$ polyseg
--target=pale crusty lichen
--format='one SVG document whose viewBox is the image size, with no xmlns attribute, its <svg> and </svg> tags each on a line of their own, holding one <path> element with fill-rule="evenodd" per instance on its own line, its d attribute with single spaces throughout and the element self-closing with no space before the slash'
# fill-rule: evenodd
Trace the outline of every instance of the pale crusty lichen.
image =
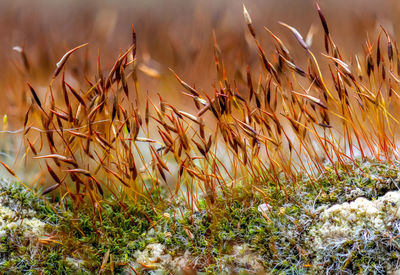
<svg viewBox="0 0 400 275">
<path fill-rule="evenodd" d="M 37 213 L 36 211 L 28 207 L 22 207 L 20 203 L 4 193 L 0 197 L 0 237 L 8 235 L 7 230 L 22 232 L 25 237 L 32 237 L 41 235 L 45 230 L 46 224 L 35 217 Z M 7 189 L 10 183 L 7 181 L 2 179 L 0 182 L 0 187 Z"/>
<path fill-rule="evenodd" d="M 358 236 L 366 229 L 377 232 L 384 232 L 387 226 L 395 219 L 400 219 L 400 213 L 399 209 L 400 203 L 400 191 L 389 192 L 383 196 L 375 200 L 368 200 L 362 197 L 358 198 L 353 201 L 334 205 L 326 209 L 322 208 L 320 210 L 319 221 L 311 228 L 310 233 L 314 238 L 312 247 L 323 248 L 329 243 L 336 242 L 353 237 Z"/>
<path fill-rule="evenodd" d="M 308 234 L 311 238 L 308 247 L 313 250 L 313 254 L 312 267 L 316 273 L 329 270 L 330 273 L 353 272 L 368 274 L 385 274 L 400 267 L 399 256 L 399 251 L 400 245 L 397 239 L 400 234 L 400 191 L 391 191 L 382 196 L 372 200 L 369 200 L 363 197 L 358 198 L 353 201 L 334 205 L 330 207 L 325 206 L 319 209 L 319 218 L 313 223 Z"/>
<path fill-rule="evenodd" d="M 164 245 L 157 243 L 153 243 L 155 244 L 150 244 L 146 246 L 146 248 L 142 251 L 136 251 L 134 254 L 134 258 L 136 258 L 136 262 L 132 264 L 136 269 L 141 270 L 144 266 L 146 269 L 159 270 L 164 270 L 169 269 L 172 262 L 172 257 L 168 253 Z"/>
<path fill-rule="evenodd" d="M 28 217 L 30 218 L 24 217 L 25 218 L 19 217 L 18 213 L 12 210 L 11 209 L 0 204 L 0 237 L 7 236 L 7 230 L 13 231 L 18 230 L 23 233 L 25 237 L 31 237 L 40 235 L 44 232 L 46 224 L 34 217 Z"/>
<path fill-rule="evenodd" d="M 263 261 L 261 255 L 257 254 L 257 252 L 251 249 L 248 244 L 238 244 L 233 246 L 231 254 L 223 256 L 219 261 L 220 270 L 225 272 L 225 274 L 237 274 L 235 273 L 244 274 L 264 274 L 265 270 L 262 264 Z"/>
</svg>

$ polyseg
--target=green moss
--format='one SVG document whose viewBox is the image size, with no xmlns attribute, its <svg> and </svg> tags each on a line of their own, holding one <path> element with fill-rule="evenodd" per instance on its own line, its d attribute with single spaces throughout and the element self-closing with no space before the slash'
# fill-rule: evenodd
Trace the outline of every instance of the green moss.
<svg viewBox="0 0 400 275">
<path fill-rule="evenodd" d="M 41 271 L 51 274 L 70 273 L 78 270 L 71 261 L 66 260 L 66 256 L 76 256 L 78 260 L 83 262 L 80 270 L 91 272 L 98 271 L 102 263 L 106 251 L 110 250 L 116 264 L 115 271 L 122 272 L 124 262 L 132 258 L 135 251 L 144 248 L 148 241 L 144 237 L 155 216 L 154 210 L 144 207 L 145 204 L 131 205 L 124 208 L 118 203 L 104 205 L 101 215 L 101 222 L 93 217 L 93 213 L 90 212 L 91 207 L 82 207 L 77 211 L 67 204 L 62 207 L 58 204 L 51 204 L 27 190 L 15 184 L 3 184 L 1 192 L 4 197 L 13 198 L 13 208 L 36 210 L 35 217 L 51 226 L 48 233 L 54 237 L 55 240 L 43 245 L 36 239 L 26 239 L 18 230 L 6 233 L 8 236 L 0 240 L 0 272 L 9 271 L 13 273 L 21 273 Z M 32 257 L 27 257 L 27 251 L 39 251 Z"/>
<path fill-rule="evenodd" d="M 99 271 L 107 251 L 112 255 L 115 273 L 121 273 L 129 262 L 135 260 L 135 251 L 144 250 L 149 243 L 159 243 L 166 246 L 169 256 L 178 257 L 188 251 L 196 261 L 191 264 L 198 271 L 210 274 L 241 272 L 246 269 L 236 263 L 237 259 L 232 255 L 234 246 L 240 244 L 245 244 L 260 257 L 260 263 L 267 270 L 273 273 L 306 273 L 315 268 L 309 265 L 318 257 L 307 234 L 309 227 L 318 215 L 316 207 L 353 200 L 360 195 L 372 199 L 396 188 L 398 169 L 397 165 L 382 165 L 375 161 L 357 163 L 339 171 L 339 176 L 332 170 L 313 182 L 304 177 L 299 177 L 299 183 L 295 186 L 288 185 L 284 192 L 275 185 L 267 182 L 262 189 L 262 194 L 238 184 L 235 189 L 228 188 L 212 203 L 207 200 L 200 198 L 198 202 L 199 211 L 191 211 L 178 200 L 170 204 L 163 202 L 157 194 L 153 199 L 158 201 L 158 208 L 154 209 L 144 202 L 120 204 L 111 200 L 103 205 L 102 211 L 94 216 L 90 206 L 81 205 L 79 209 L 75 209 L 70 201 L 59 202 L 59 197 L 50 203 L 17 185 L 2 185 L 0 190 L 4 197 L 12 198 L 14 206 L 23 214 L 25 209 L 36 210 L 35 217 L 48 224 L 48 235 L 54 238 L 46 243 L 24 237 L 18 230 L 7 232 L 8 236 L 0 238 L 0 272 L 25 273 L 35 274 L 41 272 L 45 274 L 86 272 L 91 273 Z M 386 257 L 395 260 L 399 259 L 400 252 L 391 250 L 385 243 L 382 232 L 377 232 L 377 241 L 364 242 L 356 236 L 339 247 L 326 253 L 318 269 L 333 268 L 332 270 L 367 271 L 366 263 L 379 265 L 373 258 Z M 266 200 L 269 206 L 268 210 L 261 214 L 258 208 Z M 102 272 L 109 272 L 111 267 L 108 259 Z M 29 252 L 35 250 L 39 252 L 32 257 Z M 391 243 L 397 245 L 397 237 Z"/>
</svg>

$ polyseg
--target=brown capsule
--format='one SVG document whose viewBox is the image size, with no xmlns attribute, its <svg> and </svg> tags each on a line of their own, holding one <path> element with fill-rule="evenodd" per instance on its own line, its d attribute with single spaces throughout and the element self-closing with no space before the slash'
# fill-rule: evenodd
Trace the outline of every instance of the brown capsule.
<svg viewBox="0 0 400 275">
<path fill-rule="evenodd" d="M 199 118 L 199 122 L 200 134 L 201 138 L 205 139 L 204 122 L 202 118 Z"/>
<path fill-rule="evenodd" d="M 52 109 L 50 109 L 50 114 L 55 114 L 57 118 L 58 118 L 68 121 L 69 119 L 69 117 L 65 114 L 58 112 Z"/>
<path fill-rule="evenodd" d="M 206 152 L 202 145 L 197 142 L 196 141 L 192 139 L 192 142 L 195 143 L 196 146 L 200 153 L 205 157 L 206 157 Z"/>
<path fill-rule="evenodd" d="M 72 53 L 73 53 L 77 50 L 89 44 L 87 43 L 86 43 L 72 49 L 65 54 L 56 65 L 57 68 L 56 69 L 54 73 L 53 78 L 55 78 L 60 72 L 64 66 L 66 62 Z"/>
<path fill-rule="evenodd" d="M 5 162 L 0 161 L 0 162 L 7 171 L 13 176 L 17 178 L 18 178 L 16 174 L 9 166 L 4 163 Z"/>
<path fill-rule="evenodd" d="M 371 73 L 374 69 L 374 66 L 371 55 L 369 54 L 368 53 L 367 60 L 367 73 L 368 77 L 369 77 Z"/>
<path fill-rule="evenodd" d="M 34 146 L 29 140 L 28 138 L 27 141 L 34 155 L 37 155 L 37 152 Z"/>
<path fill-rule="evenodd" d="M 393 59 L 393 48 L 392 43 L 389 39 L 388 44 L 388 58 L 391 62 Z"/>
<path fill-rule="evenodd" d="M 130 186 L 122 177 L 118 175 L 119 174 L 113 171 L 109 168 L 103 165 L 103 167 L 107 172 L 111 174 L 115 177 L 124 185 L 128 187 L 130 187 Z"/>
<path fill-rule="evenodd" d="M 42 108 L 42 105 L 39 98 L 37 94 L 33 88 L 28 82 L 27 84 L 29 87 L 32 95 L 35 101 L 40 108 Z"/>
<path fill-rule="evenodd" d="M 329 31 L 328 27 L 327 22 L 317 2 L 316 1 L 316 5 L 319 16 L 325 33 L 327 37 L 328 35 L 329 37 Z"/>
<path fill-rule="evenodd" d="M 252 24 L 252 21 L 250 16 L 244 4 L 243 5 L 243 13 L 245 20 L 246 23 L 252 36 L 255 38 L 256 38 L 256 34 Z"/>
<path fill-rule="evenodd" d="M 135 59 L 136 53 L 136 45 L 137 43 L 136 38 L 136 34 L 133 23 L 132 25 L 132 44 L 133 46 L 132 51 L 132 55 L 133 59 Z"/>
<path fill-rule="evenodd" d="M 299 32 L 293 27 L 285 23 L 281 22 L 278 23 L 287 28 L 292 32 L 296 39 L 299 43 L 304 49 L 309 50 L 309 49 L 308 45 L 304 42 L 303 38 Z"/>
<path fill-rule="evenodd" d="M 79 95 L 77 91 L 76 91 L 67 83 L 65 83 L 68 87 L 71 92 L 78 101 L 86 108 L 87 106 L 85 100 Z"/>
<path fill-rule="evenodd" d="M 45 189 L 42 193 L 42 195 L 45 195 L 53 191 L 58 188 L 61 184 L 59 183 L 56 184 L 51 186 Z"/>
<path fill-rule="evenodd" d="M 54 179 L 56 183 L 61 184 L 61 181 L 54 171 L 47 163 L 46 161 L 47 170 L 48 168 L 49 173 L 53 179 Z"/>
<path fill-rule="evenodd" d="M 26 126 L 29 118 L 29 114 L 31 110 L 32 106 L 32 103 L 29 107 L 24 119 L 24 125 L 23 123 L 25 129 Z"/>
<path fill-rule="evenodd" d="M 379 66 L 381 61 L 381 57 L 380 44 L 380 35 L 378 38 L 377 48 L 376 57 L 376 63 L 379 68 Z"/>
<path fill-rule="evenodd" d="M 174 75 L 178 81 L 179 81 L 182 86 L 192 94 L 195 96 L 199 97 L 200 95 L 197 91 L 185 82 L 179 78 L 177 74 L 170 68 L 170 70 Z"/>
</svg>

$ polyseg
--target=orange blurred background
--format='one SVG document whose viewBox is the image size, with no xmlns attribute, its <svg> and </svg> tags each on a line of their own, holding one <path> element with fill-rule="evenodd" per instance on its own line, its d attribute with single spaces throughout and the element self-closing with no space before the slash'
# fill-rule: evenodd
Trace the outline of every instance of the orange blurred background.
<svg viewBox="0 0 400 275">
<path fill-rule="evenodd" d="M 171 1 L 158 0 L 138 1 L 51 1 L 47 0 L 29 1 L 0 1 L 0 62 L 1 66 L 0 83 L 0 91 L 4 96 L 0 104 L 1 110 L 0 115 L 7 114 L 13 124 L 21 120 L 21 98 L 27 91 L 26 82 L 41 86 L 46 86 L 58 61 L 65 52 L 80 44 L 88 42 L 89 46 L 72 57 L 67 68 L 81 71 L 84 58 L 88 53 L 91 69 L 95 73 L 98 50 L 101 57 L 103 70 L 109 70 L 120 51 L 128 48 L 131 42 L 131 24 L 134 24 L 138 39 L 137 64 L 145 63 L 144 69 L 151 68 L 161 75 L 155 77 L 148 73 L 139 73 L 139 79 L 142 89 L 150 94 L 159 92 L 167 99 L 173 95 L 175 104 L 183 103 L 178 84 L 167 69 L 172 68 L 187 82 L 205 91 L 211 91 L 216 78 L 213 60 L 212 33 L 214 29 L 229 74 L 240 80 L 240 75 L 244 73 L 246 64 L 258 64 L 258 57 L 251 40 L 247 39 L 248 35 L 242 14 L 242 2 L 229 0 Z M 400 6 L 396 0 L 352 0 L 319 1 L 335 40 L 344 54 L 361 51 L 367 35 L 375 36 L 380 23 L 395 37 L 399 31 L 397 27 Z M 282 21 L 296 27 L 304 37 L 314 23 L 316 28 L 313 45 L 315 53 L 322 52 L 323 41 L 322 30 L 313 0 L 298 1 L 292 0 L 252 0 L 245 3 L 264 47 L 267 52 L 272 50 L 272 40 L 262 26 L 267 26 L 290 46 L 299 60 L 304 57 L 304 53 L 295 42 L 290 33 L 277 23 Z M 24 45 L 31 67 L 30 74 L 24 73 L 20 56 L 12 47 Z"/>
</svg>

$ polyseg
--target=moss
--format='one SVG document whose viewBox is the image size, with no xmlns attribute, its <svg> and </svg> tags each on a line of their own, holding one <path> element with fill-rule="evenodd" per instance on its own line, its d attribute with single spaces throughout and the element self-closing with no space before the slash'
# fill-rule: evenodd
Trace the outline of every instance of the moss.
<svg viewBox="0 0 400 275">
<path fill-rule="evenodd" d="M 358 197 L 376 198 L 389 190 L 395 189 L 395 182 L 399 169 L 394 165 L 382 165 L 376 162 L 369 162 L 360 162 L 339 171 L 339 176 L 332 172 L 327 173 L 316 182 L 312 183 L 306 178 L 289 194 L 290 190 L 283 193 L 274 186 L 268 185 L 263 191 L 268 196 L 271 209 L 267 214 L 268 218 L 264 217 L 258 210 L 257 206 L 263 203 L 262 197 L 253 195 L 249 196 L 240 189 L 235 189 L 235 200 L 226 200 L 220 199 L 214 207 L 225 211 L 212 211 L 212 216 L 204 210 L 193 214 L 185 211 L 185 219 L 168 219 L 167 226 L 164 230 L 173 232 L 172 238 L 160 238 L 161 242 L 174 251 L 183 251 L 187 249 L 196 257 L 203 257 L 205 266 L 197 266 L 198 270 L 218 272 L 218 264 L 221 260 L 221 256 L 229 254 L 234 243 L 248 243 L 253 250 L 258 252 L 263 258 L 263 263 L 266 270 L 272 270 L 276 272 L 293 272 L 303 273 L 314 268 L 311 264 L 316 256 L 307 232 L 317 214 L 315 211 L 318 206 L 327 205 L 353 200 Z M 357 244 L 355 240 L 348 240 L 344 247 L 352 247 Z M 367 249 L 376 249 L 375 242 L 368 242 Z M 360 260 L 359 254 L 353 253 L 351 259 Z M 353 270 L 361 270 L 352 265 Z M 208 206 L 201 209 L 209 209 L 213 207 Z M 187 230 L 192 234 L 192 238 L 188 235 Z M 351 192 L 358 189 L 359 193 Z M 315 185 L 322 187 L 316 189 Z M 365 255 L 361 259 L 366 260 Z M 363 267 L 360 262 L 358 266 Z M 171 212 L 171 217 L 175 214 Z M 365 254 L 366 250 L 360 254 Z"/>
<path fill-rule="evenodd" d="M 0 256 L 0 272 L 9 271 L 15 273 L 20 273 L 42 271 L 49 274 L 70 273 L 79 270 L 86 270 L 86 272 L 93 272 L 99 270 L 105 254 L 108 249 L 116 263 L 115 272 L 121 272 L 123 268 L 123 263 L 132 257 L 134 252 L 145 247 L 147 241 L 144 237 L 146 232 L 150 227 L 155 215 L 152 209 L 146 208 L 145 204 L 131 205 L 124 208 L 118 203 L 105 205 L 100 215 L 102 222 L 94 218 L 88 207 L 82 207 L 77 211 L 71 207 L 71 204 L 62 205 L 54 203 L 50 204 L 31 192 L 15 184 L 2 184 L 1 189 L 4 198 L 12 198 L 13 207 L 22 210 L 35 210 L 35 217 L 49 225 L 48 233 L 52 237 L 44 243 L 37 239 L 26 239 L 20 231 L 7 232 L 7 237 L 0 239 L 0 250 L 5 252 Z M 78 260 L 83 262 L 79 268 L 75 267 L 73 262 L 65 260 L 68 255 L 78 256 Z M 35 257 L 27 257 L 27 252 L 33 253 Z M 37 250 L 37 254 L 32 252 Z"/>
<path fill-rule="evenodd" d="M 25 273 L 75 273 L 79 270 L 83 273 L 98 272 L 107 253 L 112 255 L 115 273 L 120 273 L 135 260 L 136 252 L 145 250 L 149 244 L 162 244 L 173 260 L 189 253 L 187 264 L 197 271 L 209 274 L 246 272 L 251 267 L 239 264 L 241 256 L 235 249 L 242 243 L 255 259 L 254 264 L 258 263 L 267 271 L 274 273 L 308 273 L 314 270 L 320 271 L 330 267 L 334 270 L 365 272 L 372 271 L 365 263 L 380 267 L 380 258 L 385 257 L 394 263 L 399 259 L 400 245 L 395 237 L 400 227 L 394 222 L 389 238 L 386 232 L 375 232 L 375 239 L 367 241 L 358 236 L 347 240 L 340 246 L 329 248 L 321 258 L 312 243 L 308 234 L 310 227 L 318 217 L 317 207 L 353 200 L 360 196 L 373 199 L 397 187 L 399 168 L 395 165 L 382 165 L 376 162 L 357 162 L 345 170 L 339 170 L 339 176 L 332 171 L 323 175 L 316 181 L 312 182 L 305 177 L 301 177 L 297 186 L 289 187 L 283 192 L 276 185 L 265 183 L 262 196 L 238 184 L 238 188 L 227 188 L 224 197 L 222 193 L 213 203 L 201 197 L 198 202 L 199 210 L 191 211 L 179 200 L 169 204 L 157 194 L 153 199 L 159 201 L 158 208 L 154 209 L 144 202 L 122 204 L 111 200 L 105 203 L 101 212 L 96 214 L 101 220 L 93 216 L 92 208 L 83 205 L 77 210 L 68 199 L 61 202 L 58 197 L 50 203 L 16 184 L 1 185 L 0 190 L 4 197 L 11 198 L 12 202 L 2 199 L 5 204 L 9 203 L 23 215 L 28 215 L 30 209 L 35 211 L 34 217 L 46 223 L 48 235 L 47 241 L 26 238 L 19 230 L 7 231 L 7 237 L 0 237 L 0 272 Z M 158 266 L 166 272 L 175 272 L 173 265 Z M 111 271 L 110 259 L 105 259 L 104 273 Z M 261 212 L 259 206 L 264 204 L 266 196 L 269 205 Z M 32 250 L 37 252 L 31 256 Z M 313 266 L 317 262 L 318 268 Z"/>
</svg>

